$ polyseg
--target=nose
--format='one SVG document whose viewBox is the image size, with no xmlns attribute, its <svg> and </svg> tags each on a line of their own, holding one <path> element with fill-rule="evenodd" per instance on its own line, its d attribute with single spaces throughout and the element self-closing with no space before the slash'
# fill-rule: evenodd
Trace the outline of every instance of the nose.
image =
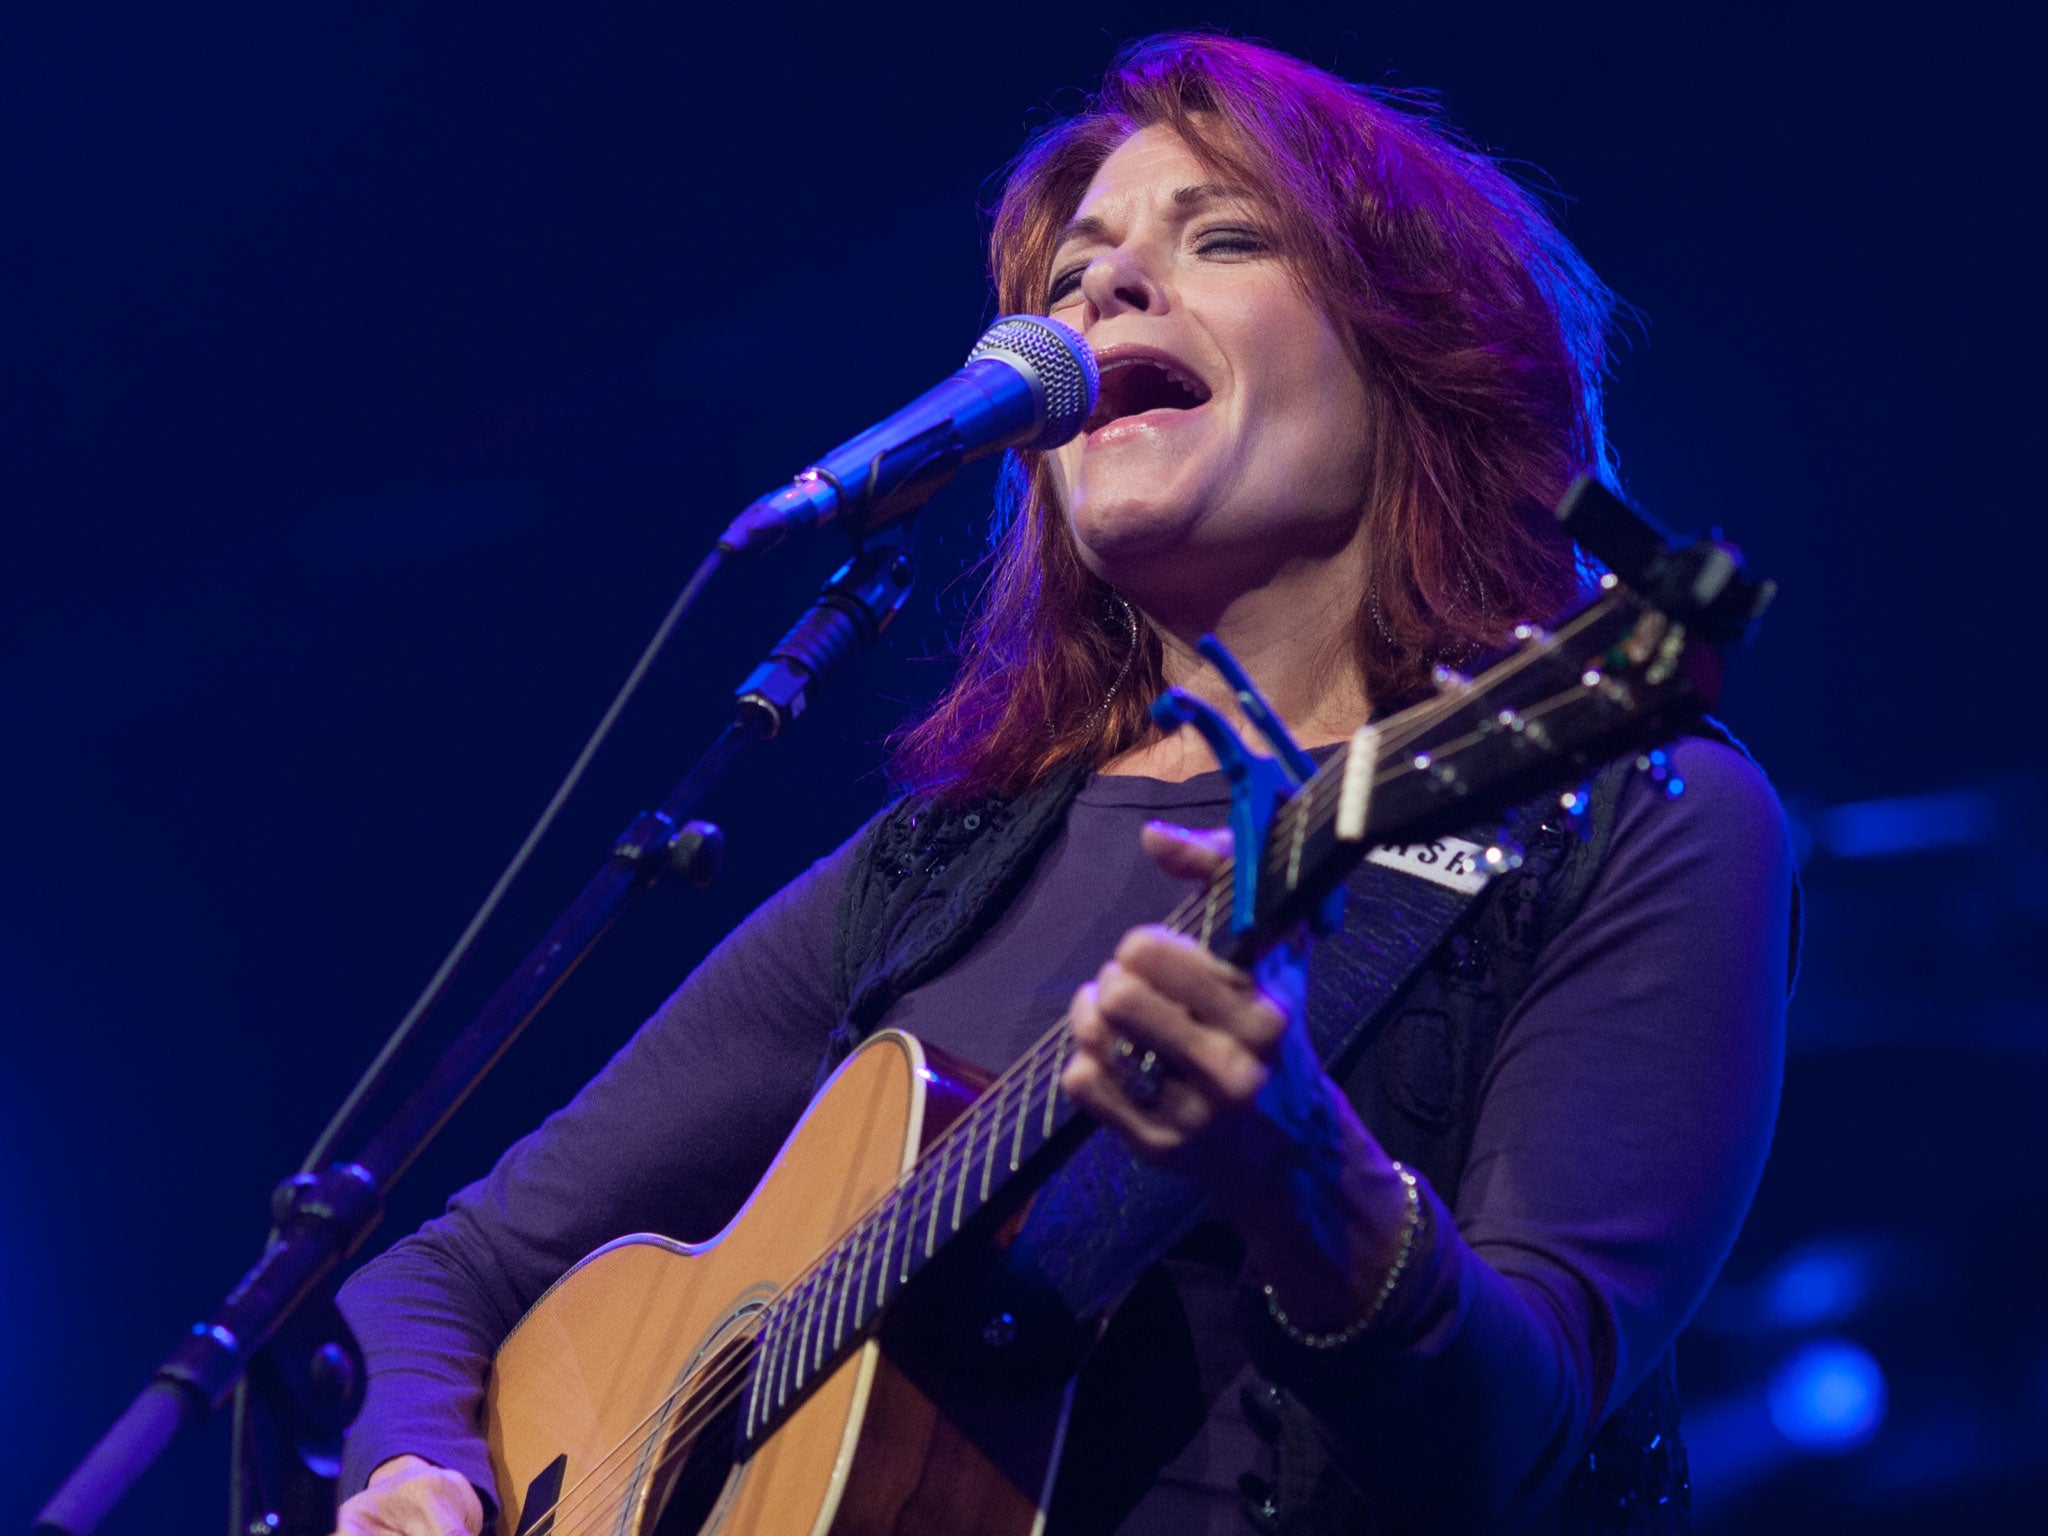
<svg viewBox="0 0 2048 1536">
<path fill-rule="evenodd" d="M 1081 293 L 1097 318 L 1128 312 L 1148 313 L 1163 307 L 1164 294 L 1137 253 L 1127 245 L 1106 250 L 1087 265 L 1081 276 Z"/>
</svg>

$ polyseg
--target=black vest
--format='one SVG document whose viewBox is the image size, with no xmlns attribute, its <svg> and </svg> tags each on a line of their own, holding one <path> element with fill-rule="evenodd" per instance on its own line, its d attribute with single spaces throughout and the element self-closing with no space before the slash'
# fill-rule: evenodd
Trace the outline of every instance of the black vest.
<svg viewBox="0 0 2048 1536">
<path fill-rule="evenodd" d="M 1421 1172 L 1448 1207 L 1455 1201 L 1476 1121 L 1479 1090 L 1501 1023 L 1525 988 L 1538 952 L 1577 913 L 1604 858 L 1632 758 L 1612 765 L 1595 778 L 1581 814 L 1569 815 L 1548 795 L 1510 818 L 1526 861 L 1472 899 L 1452 930 L 1330 1069 L 1387 1153 Z M 1015 801 L 986 797 L 964 802 L 905 799 L 877 818 L 857 850 L 836 928 L 834 965 L 842 1019 L 820 1070 L 820 1083 L 901 996 L 962 956 L 1009 904 L 1060 827 L 1086 774 L 1070 768 Z M 1528 1530 L 1577 1536 L 1658 1536 L 1692 1529 L 1673 1356 L 1667 1351 L 1628 1399 L 1613 1407 L 1549 1509 Z M 1426 1512 L 1397 1510 L 1367 1494 L 1333 1461 L 1312 1416 L 1288 1392 L 1257 1380 L 1255 1420 L 1276 1446 L 1279 1477 L 1244 1489 L 1247 1527 L 1281 1536 L 1352 1536 L 1428 1529 Z M 1355 1011 L 1357 991 L 1346 983 L 1371 935 L 1359 931 L 1360 902 L 1353 899 L 1345 932 L 1316 941 L 1310 965 L 1309 1019 Z M 1064 1485 L 1053 1509 L 1055 1531 L 1098 1527 L 1089 1515 L 1112 1499 L 1069 1500 Z M 1133 1469 L 1137 1487 L 1150 1482 L 1157 1464 Z"/>
</svg>

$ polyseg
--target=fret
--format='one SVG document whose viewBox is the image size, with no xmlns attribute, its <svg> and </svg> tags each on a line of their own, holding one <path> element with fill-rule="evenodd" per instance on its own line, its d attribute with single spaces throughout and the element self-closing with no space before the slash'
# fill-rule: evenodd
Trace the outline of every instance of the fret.
<svg viewBox="0 0 2048 1536">
<path fill-rule="evenodd" d="M 1203 910 L 1199 941 L 1204 948 L 1210 948 L 1214 932 L 1218 902 L 1222 889 L 1220 878 L 1212 878 L 1208 885 Z"/>
<path fill-rule="evenodd" d="M 1291 892 L 1298 888 L 1303 850 L 1310 822 L 1304 797 L 1305 791 L 1298 793 L 1285 809 L 1290 814 L 1293 825 L 1286 870 L 1286 889 Z"/>
<path fill-rule="evenodd" d="M 965 1136 L 959 1172 L 955 1183 L 952 1214 L 950 1220 L 951 1231 L 957 1233 L 962 1227 L 965 1198 L 974 1158 L 975 1136 L 982 1118 L 971 1109 L 964 1117 Z"/>
<path fill-rule="evenodd" d="M 1063 1065 L 1064 1049 L 1056 1047 L 1053 1065 L 1054 1069 L 1048 1076 L 1045 1110 L 1041 1130 L 1041 1140 L 1049 1140 L 1053 1133 L 1060 1069 Z"/>
<path fill-rule="evenodd" d="M 869 1278 L 874 1256 L 876 1234 L 879 1229 L 877 1214 L 871 1213 L 856 1228 L 860 1257 L 858 1267 L 850 1278 L 849 1289 L 853 1297 L 853 1327 L 857 1330 L 864 1326 L 868 1314 L 865 1310 Z"/>
<path fill-rule="evenodd" d="M 1009 1161 L 1009 1170 L 1014 1173 L 1021 1165 L 1023 1139 L 1037 1064 L 1038 1048 L 1034 1047 L 1026 1053 L 1023 1064 L 1026 1070 L 1022 1083 L 1022 1092 L 1015 1111 L 1012 1144 Z"/>
<path fill-rule="evenodd" d="M 990 1124 L 978 1194 L 978 1204 L 986 1204 L 990 1196 L 996 1149 L 1003 1126 L 1003 1115 L 1006 1110 L 1009 1089 L 1007 1079 L 998 1083 L 988 1117 Z"/>
<path fill-rule="evenodd" d="M 914 1278 L 921 1269 L 928 1250 L 922 1234 L 928 1218 L 935 1222 L 937 1207 L 936 1185 L 932 1179 L 926 1178 L 917 1185 L 907 1213 L 904 1259 L 904 1270 L 906 1277 Z"/>
<path fill-rule="evenodd" d="M 902 1203 L 901 1189 L 889 1197 L 887 1202 L 889 1214 L 887 1231 L 882 1248 L 882 1279 L 877 1283 L 876 1304 L 878 1309 L 887 1300 L 885 1289 L 888 1272 L 890 1255 L 894 1247 Z M 906 1266 L 898 1284 L 908 1281 L 906 1254 Z"/>
<path fill-rule="evenodd" d="M 761 1402 L 764 1374 L 772 1344 L 767 1322 L 772 1314 L 764 1308 L 762 1330 L 755 1336 L 756 1349 L 751 1365 L 746 1424 L 746 1437 L 751 1440 L 761 1426 Z"/>
<path fill-rule="evenodd" d="M 777 1350 L 779 1361 L 775 1394 L 777 1411 L 786 1408 L 789 1394 L 793 1352 L 790 1348 L 788 1336 L 786 1332 L 779 1341 Z M 788 1321 L 794 1327 L 799 1321 L 793 1315 Z M 792 1306 L 784 1309 L 793 1312 Z"/>
<path fill-rule="evenodd" d="M 832 1263 L 833 1273 L 839 1281 L 838 1300 L 831 1327 L 831 1349 L 835 1354 L 846 1337 L 846 1313 L 848 1298 L 853 1286 L 853 1277 L 850 1269 L 845 1268 L 845 1263 L 851 1256 L 842 1249 L 834 1252 Z"/>
<path fill-rule="evenodd" d="M 838 1268 L 833 1255 L 827 1255 L 822 1280 L 816 1296 L 817 1327 L 813 1342 L 812 1371 L 821 1371 L 829 1351 L 836 1347 L 837 1338 L 832 1335 L 829 1323 L 831 1313 L 833 1284 L 838 1277 Z"/>
<path fill-rule="evenodd" d="M 912 1261 L 915 1248 L 915 1232 L 919 1211 L 917 1196 L 921 1185 L 914 1181 L 906 1190 L 900 1267 L 899 1274 L 899 1285 L 908 1283 L 912 1272 Z"/>
<path fill-rule="evenodd" d="M 838 1267 L 829 1253 L 813 1271 L 819 1278 L 813 1293 L 812 1308 L 815 1326 L 812 1337 L 812 1372 L 817 1372 L 829 1347 L 833 1287 L 838 1277 Z"/>
<path fill-rule="evenodd" d="M 850 1309 L 851 1327 L 855 1330 L 862 1328 L 864 1320 L 863 1302 L 866 1292 L 867 1268 L 872 1247 L 873 1228 L 872 1217 L 864 1218 L 855 1228 L 852 1242 L 847 1251 L 844 1305 Z"/>
<path fill-rule="evenodd" d="M 808 1343 L 810 1329 L 815 1319 L 811 1304 L 815 1294 L 815 1270 L 806 1273 L 800 1281 L 796 1291 L 797 1330 L 795 1336 L 793 1388 L 800 1391 L 805 1382 L 807 1373 Z"/>
<path fill-rule="evenodd" d="M 779 1310 L 775 1301 L 771 1301 L 763 1310 L 762 1347 L 756 1364 L 757 1394 L 760 1401 L 760 1420 L 764 1423 L 773 1410 L 773 1399 L 781 1336 Z"/>
<path fill-rule="evenodd" d="M 829 1287 L 829 1274 L 814 1265 L 807 1275 L 804 1287 L 804 1302 L 805 1326 L 799 1336 L 798 1384 L 816 1373 L 813 1341 L 822 1334 L 823 1315 L 821 1306 Z"/>
<path fill-rule="evenodd" d="M 931 1180 L 931 1205 L 923 1249 L 924 1257 L 931 1258 L 936 1250 L 939 1216 L 942 1203 L 948 1163 L 950 1159 L 952 1137 L 941 1139 L 939 1160 Z"/>
</svg>

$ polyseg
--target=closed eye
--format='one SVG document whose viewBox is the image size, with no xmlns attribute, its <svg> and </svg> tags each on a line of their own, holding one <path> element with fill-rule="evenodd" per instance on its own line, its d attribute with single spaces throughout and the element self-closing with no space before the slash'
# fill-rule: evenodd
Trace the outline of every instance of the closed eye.
<svg viewBox="0 0 2048 1536">
<path fill-rule="evenodd" d="M 1226 257 L 1264 255 L 1273 250 L 1270 238 L 1258 230 L 1239 227 L 1205 229 L 1195 236 L 1192 246 L 1197 255 Z M 1045 307 L 1050 310 L 1072 296 L 1078 288 L 1090 259 L 1075 262 L 1055 273 L 1048 288 Z"/>
<path fill-rule="evenodd" d="M 1046 306 L 1049 310 L 1078 289 L 1086 262 L 1074 264 L 1062 270 L 1054 276 L 1048 290 Z"/>
<path fill-rule="evenodd" d="M 1205 230 L 1196 237 L 1194 247 L 1199 255 L 1237 255 L 1262 254 L 1271 250 L 1271 241 L 1257 230 L 1238 228 Z"/>
</svg>

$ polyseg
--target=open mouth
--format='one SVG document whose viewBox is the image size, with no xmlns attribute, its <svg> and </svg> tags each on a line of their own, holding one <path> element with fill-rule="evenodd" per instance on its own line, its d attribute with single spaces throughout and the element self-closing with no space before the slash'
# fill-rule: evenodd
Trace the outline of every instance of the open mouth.
<svg viewBox="0 0 2048 1536">
<path fill-rule="evenodd" d="M 1096 409 L 1085 427 L 1091 433 L 1119 419 L 1158 410 L 1192 410 L 1208 402 L 1212 392 L 1201 380 L 1164 357 L 1132 355 L 1108 359 L 1101 364 L 1100 392 Z"/>
</svg>

